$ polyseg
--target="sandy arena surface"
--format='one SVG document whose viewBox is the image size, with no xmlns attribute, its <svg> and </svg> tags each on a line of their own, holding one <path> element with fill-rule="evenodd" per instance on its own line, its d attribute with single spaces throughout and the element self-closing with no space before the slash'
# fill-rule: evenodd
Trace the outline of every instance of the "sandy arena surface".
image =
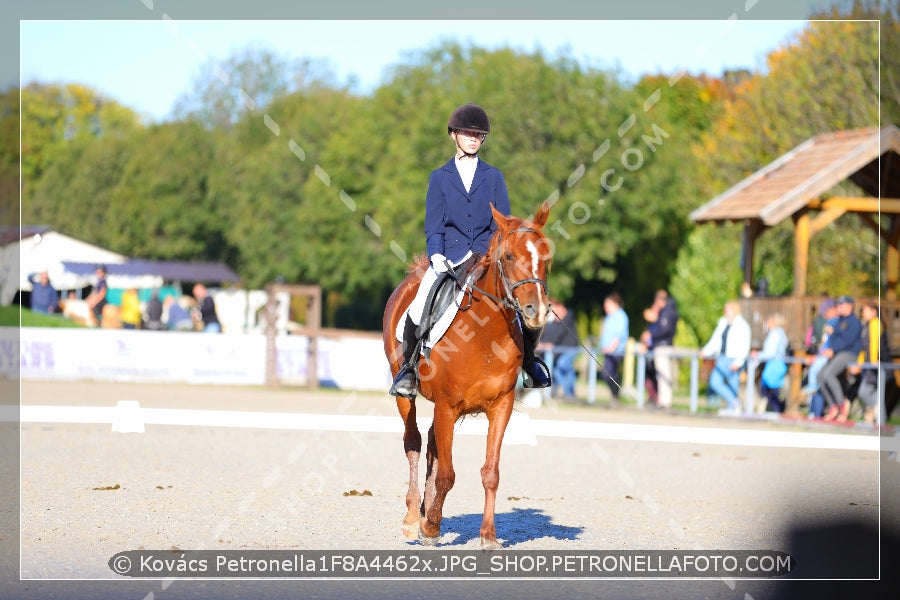
<svg viewBox="0 0 900 600">
<path fill-rule="evenodd" d="M 127 550 L 422 550 L 399 535 L 407 473 L 398 417 L 396 431 L 146 424 L 144 433 L 115 433 L 108 423 L 25 422 L 20 426 L 20 530 L 22 570 L 7 577 L 16 597 L 247 597 L 393 597 L 401 590 L 435 598 L 483 590 L 491 597 L 556 597 L 739 598 L 798 597 L 817 586 L 815 579 L 878 579 L 879 526 L 896 542 L 898 462 L 877 451 L 699 442 L 716 430 L 750 432 L 755 436 L 834 435 L 834 430 L 647 411 L 553 404 L 539 408 L 518 407 L 519 418 L 534 424 L 601 424 L 677 429 L 697 436 L 698 443 L 645 439 L 593 439 L 537 434 L 536 444 L 504 444 L 497 507 L 497 532 L 507 549 L 519 551 L 594 550 L 770 550 L 788 553 L 796 560 L 793 573 L 775 580 L 735 578 L 661 582 L 633 576 L 609 582 L 595 579 L 472 581 L 267 581 L 125 580 L 107 566 L 112 555 Z M 122 400 L 139 401 L 141 408 L 270 413 L 307 418 L 334 416 L 338 425 L 353 417 L 396 417 L 393 399 L 385 394 L 203 386 L 25 382 L 20 387 L 23 406 L 110 407 Z M 477 550 L 483 498 L 479 472 L 484 454 L 484 436 L 458 434 L 453 448 L 457 483 L 446 499 L 440 544 L 429 551 Z M 844 584 L 881 590 L 886 582 L 855 581 Z M 430 402 L 418 401 L 420 419 L 430 415 Z M 836 591 L 841 581 L 822 588 Z"/>
</svg>

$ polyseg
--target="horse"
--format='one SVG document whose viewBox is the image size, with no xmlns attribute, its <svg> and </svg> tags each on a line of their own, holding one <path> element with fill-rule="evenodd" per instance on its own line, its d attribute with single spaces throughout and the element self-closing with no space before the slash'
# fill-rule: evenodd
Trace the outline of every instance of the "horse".
<svg viewBox="0 0 900 600">
<path fill-rule="evenodd" d="M 419 361 L 419 393 L 434 404 L 434 418 L 428 433 L 424 499 L 419 490 L 419 462 L 422 440 L 417 424 L 415 400 L 395 395 L 398 409 L 404 424 L 403 447 L 409 466 L 409 484 L 405 499 L 407 510 L 400 529 L 406 538 L 430 546 L 438 542 L 445 498 L 455 482 L 452 451 L 455 424 L 463 416 L 484 413 L 489 421 L 486 443 L 486 459 L 480 471 L 485 497 L 480 534 L 482 550 L 495 550 L 503 547 L 497 540 L 494 520 L 496 495 L 499 482 L 499 459 L 502 441 L 515 401 L 515 386 L 521 369 L 523 352 L 522 326 L 537 329 L 545 325 L 551 309 L 546 283 L 552 252 L 550 241 L 542 231 L 549 214 L 549 204 L 545 202 L 532 221 L 506 216 L 491 207 L 496 228 L 487 252 L 476 265 L 476 278 L 448 331 L 434 344 L 429 359 Z M 427 257 L 421 257 L 388 299 L 383 318 L 384 349 L 394 377 L 403 362 L 401 343 L 395 337 L 396 326 L 414 297 L 421 277 L 427 265 Z"/>
</svg>

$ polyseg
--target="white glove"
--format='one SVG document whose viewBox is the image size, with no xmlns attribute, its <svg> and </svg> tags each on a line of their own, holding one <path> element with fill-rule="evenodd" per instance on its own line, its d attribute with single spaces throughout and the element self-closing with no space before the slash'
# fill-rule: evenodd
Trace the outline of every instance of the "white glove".
<svg viewBox="0 0 900 600">
<path fill-rule="evenodd" d="M 444 255 L 437 253 L 430 257 L 431 264 L 436 273 L 445 273 L 448 269 L 448 265 L 446 257 Z"/>
</svg>

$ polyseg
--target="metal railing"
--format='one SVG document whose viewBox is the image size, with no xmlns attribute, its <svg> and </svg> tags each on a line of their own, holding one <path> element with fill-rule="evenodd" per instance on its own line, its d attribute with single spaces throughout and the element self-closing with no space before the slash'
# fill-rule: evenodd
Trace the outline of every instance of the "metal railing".
<svg viewBox="0 0 900 600">
<path fill-rule="evenodd" d="M 596 402 L 598 381 L 597 371 L 603 369 L 603 354 L 594 348 L 591 349 L 592 357 L 581 347 L 559 347 L 544 352 L 544 359 L 552 373 L 554 353 L 578 349 L 580 356 L 587 359 L 587 401 L 590 405 Z M 665 359 L 688 359 L 690 364 L 689 389 L 689 409 L 692 414 L 699 411 L 700 370 L 701 360 L 699 350 L 670 347 L 666 347 Z M 656 358 L 652 350 L 621 353 L 615 354 L 624 358 L 629 355 L 633 356 L 635 363 L 635 401 L 638 408 L 643 409 L 645 402 L 645 388 L 647 361 Z M 754 413 L 758 394 L 757 390 L 756 371 L 763 362 L 751 356 L 745 365 L 746 375 L 741 413 L 747 415 Z M 885 423 L 887 419 L 885 400 L 885 386 L 883 382 L 879 385 L 880 423 Z M 900 370 L 900 363 L 866 363 L 861 365 L 864 369 L 881 367 L 887 371 Z M 786 356 L 784 361 L 789 365 L 794 364 L 807 365 L 805 357 Z M 789 372 L 786 378 L 796 377 Z M 674 391 L 677 382 L 673 382 L 672 387 Z"/>
</svg>

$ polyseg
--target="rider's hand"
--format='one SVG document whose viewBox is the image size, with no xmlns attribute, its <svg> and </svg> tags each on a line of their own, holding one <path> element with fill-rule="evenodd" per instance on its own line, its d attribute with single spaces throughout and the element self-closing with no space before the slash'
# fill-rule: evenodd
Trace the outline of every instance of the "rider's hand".
<svg viewBox="0 0 900 600">
<path fill-rule="evenodd" d="M 436 253 L 430 257 L 431 264 L 436 273 L 445 273 L 448 269 L 448 263 L 446 258 L 443 254 Z"/>
</svg>

